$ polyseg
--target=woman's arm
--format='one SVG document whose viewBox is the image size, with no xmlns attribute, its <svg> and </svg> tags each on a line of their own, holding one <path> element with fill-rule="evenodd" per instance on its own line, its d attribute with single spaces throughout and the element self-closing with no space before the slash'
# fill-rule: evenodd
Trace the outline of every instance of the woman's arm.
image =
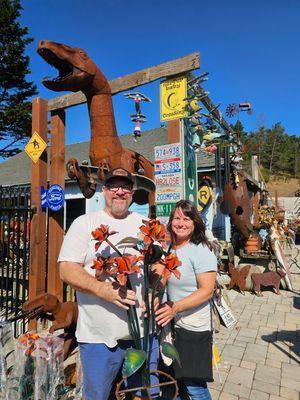
<svg viewBox="0 0 300 400">
<path fill-rule="evenodd" d="M 200 274 L 196 274 L 196 277 L 199 288 L 194 292 L 185 298 L 175 302 L 169 301 L 161 305 L 161 306 L 156 312 L 156 320 L 159 325 L 164 326 L 168 324 L 174 317 L 178 313 L 192 309 L 197 307 L 212 297 L 214 289 L 216 277 L 216 271 L 210 271 Z"/>
</svg>

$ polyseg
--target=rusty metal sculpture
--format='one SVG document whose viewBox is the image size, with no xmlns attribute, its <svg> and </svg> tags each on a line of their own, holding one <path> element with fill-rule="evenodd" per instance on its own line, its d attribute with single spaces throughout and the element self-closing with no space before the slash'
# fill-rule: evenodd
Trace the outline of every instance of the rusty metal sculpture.
<svg viewBox="0 0 300 400">
<path fill-rule="evenodd" d="M 64 359 L 66 359 L 77 346 L 77 342 L 75 336 L 75 332 L 78 314 L 78 308 L 76 303 L 70 301 L 61 303 L 56 296 L 48 293 L 43 293 L 32 300 L 28 300 L 23 304 L 22 309 L 25 316 L 40 317 L 40 318 L 49 319 L 53 321 L 51 326 L 48 332 L 52 333 L 60 329 L 64 329 L 64 333 L 62 336 L 64 340 Z"/>
<path fill-rule="evenodd" d="M 81 48 L 73 48 L 64 44 L 42 40 L 37 47 L 38 54 L 49 64 L 58 69 L 60 75 L 55 79 L 44 78 L 43 83 L 46 88 L 55 91 L 81 91 L 86 95 L 91 127 L 90 160 L 92 165 L 98 168 L 97 176 L 102 182 L 106 171 L 116 168 L 121 167 L 136 175 L 136 188 L 141 190 L 137 190 L 134 195 L 133 201 L 139 204 L 144 204 L 149 201 L 149 205 L 154 205 L 154 193 L 155 187 L 152 180 L 154 175 L 153 163 L 135 151 L 123 148 L 117 133 L 110 86 L 106 78 L 97 66 Z M 67 164 L 69 178 L 76 179 L 84 196 L 88 198 L 92 197 L 96 189 L 95 181 L 88 181 L 87 176 L 80 167 L 76 159 L 71 158 Z"/>
<path fill-rule="evenodd" d="M 250 200 L 246 183 L 246 177 L 240 171 L 238 174 L 239 179 L 239 183 L 235 184 L 232 180 L 224 185 L 224 195 L 223 200 L 225 204 L 229 204 L 229 213 L 236 228 L 247 240 L 253 232 L 253 226 L 251 223 L 251 215 Z"/>
</svg>

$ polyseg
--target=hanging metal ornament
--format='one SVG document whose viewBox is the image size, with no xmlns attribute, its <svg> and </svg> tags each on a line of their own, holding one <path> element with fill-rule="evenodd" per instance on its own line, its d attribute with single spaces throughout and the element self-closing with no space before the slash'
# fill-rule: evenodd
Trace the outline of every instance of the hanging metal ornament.
<svg viewBox="0 0 300 400">
<path fill-rule="evenodd" d="M 143 101 L 147 102 L 151 102 L 151 99 L 139 92 L 135 92 L 133 93 L 128 93 L 124 94 L 125 97 L 129 99 L 134 100 L 136 114 L 134 114 L 130 115 L 131 121 L 135 122 L 135 126 L 133 134 L 134 140 L 137 141 L 137 138 L 141 137 L 141 123 L 145 123 L 147 120 L 146 116 L 141 113 L 141 108 L 140 103 Z"/>
<path fill-rule="evenodd" d="M 240 102 L 238 106 L 240 111 L 246 112 L 250 115 L 254 114 L 253 113 L 253 111 L 251 103 L 247 101 L 243 102 Z"/>
<path fill-rule="evenodd" d="M 233 103 L 229 104 L 226 108 L 225 113 L 229 118 L 232 118 L 238 114 L 239 110 L 239 105 L 235 103 Z"/>
</svg>

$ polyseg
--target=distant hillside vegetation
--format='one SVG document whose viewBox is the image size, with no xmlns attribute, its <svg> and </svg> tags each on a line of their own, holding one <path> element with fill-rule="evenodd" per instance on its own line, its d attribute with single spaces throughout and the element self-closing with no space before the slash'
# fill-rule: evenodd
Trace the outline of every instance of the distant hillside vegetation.
<svg viewBox="0 0 300 400">
<path fill-rule="evenodd" d="M 251 173 L 251 155 L 257 155 L 265 181 L 268 183 L 271 177 L 275 177 L 274 183 L 279 180 L 285 184 L 285 179 L 289 180 L 290 184 L 295 181 L 295 186 L 300 185 L 296 178 L 300 178 L 300 137 L 295 135 L 288 135 L 280 123 L 276 123 L 272 128 L 260 127 L 256 132 L 245 132 L 242 124 L 238 121 L 232 128 L 240 139 L 244 145 L 244 152 L 243 156 L 245 169 Z M 290 189 L 292 193 L 293 188 Z"/>
</svg>

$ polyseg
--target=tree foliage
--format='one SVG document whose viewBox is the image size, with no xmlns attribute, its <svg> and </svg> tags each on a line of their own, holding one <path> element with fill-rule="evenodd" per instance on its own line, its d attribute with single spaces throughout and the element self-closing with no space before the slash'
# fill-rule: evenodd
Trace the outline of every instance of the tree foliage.
<svg viewBox="0 0 300 400">
<path fill-rule="evenodd" d="M 31 82 L 26 80 L 26 75 L 30 73 L 29 64 L 29 57 L 24 54 L 26 46 L 34 39 L 28 37 L 28 27 L 21 27 L 17 20 L 20 15 L 22 8 L 19 0 L 0 0 L 0 85 L 0 157 L 8 157 L 19 153 L 24 142 L 31 134 L 31 97 L 37 94 L 36 86 Z"/>
<path fill-rule="evenodd" d="M 272 128 L 260 127 L 256 132 L 250 132 L 242 137 L 245 149 L 244 158 L 246 169 L 250 169 L 251 155 L 257 155 L 259 163 L 265 172 L 265 177 L 267 181 L 270 175 L 282 175 L 298 177 L 300 174 L 300 137 L 288 135 L 280 123 L 276 123 Z"/>
</svg>

